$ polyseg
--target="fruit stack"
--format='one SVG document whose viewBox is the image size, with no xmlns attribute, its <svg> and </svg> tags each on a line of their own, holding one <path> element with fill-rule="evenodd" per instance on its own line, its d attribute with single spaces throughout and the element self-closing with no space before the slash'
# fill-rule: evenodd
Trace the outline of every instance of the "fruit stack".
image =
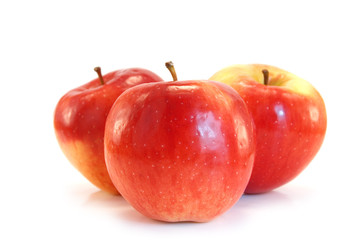
<svg viewBox="0 0 361 240">
<path fill-rule="evenodd" d="M 268 192 L 287 183 L 296 177 L 312 160 L 322 145 L 326 130 L 327 121 L 325 105 L 321 96 L 310 83 L 288 72 L 272 66 L 259 64 L 241 65 L 234 65 L 217 72 L 208 80 L 177 80 L 177 76 L 172 62 L 167 62 L 166 66 L 173 77 L 173 81 L 164 81 L 154 73 L 145 69 L 135 68 L 114 71 L 103 76 L 99 67 L 95 69 L 99 77 L 65 94 L 57 104 L 54 116 L 55 133 L 61 148 L 68 159 L 89 181 L 102 190 L 114 194 L 120 194 L 138 211 L 149 218 L 169 222 L 191 221 L 196 222 L 207 222 L 227 211 L 239 200 L 244 193 L 253 194 Z"/>
</svg>

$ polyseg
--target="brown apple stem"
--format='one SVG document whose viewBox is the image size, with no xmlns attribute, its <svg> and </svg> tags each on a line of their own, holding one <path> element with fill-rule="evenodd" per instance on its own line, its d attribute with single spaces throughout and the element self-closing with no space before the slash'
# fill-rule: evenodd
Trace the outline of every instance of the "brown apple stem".
<svg viewBox="0 0 361 240">
<path fill-rule="evenodd" d="M 263 69 L 262 71 L 264 78 L 264 85 L 268 85 L 269 77 L 269 71 L 267 69 Z"/>
<path fill-rule="evenodd" d="M 104 85 L 104 80 L 101 72 L 101 68 L 100 67 L 96 67 L 95 66 L 94 71 L 97 72 L 101 85 Z"/>
<path fill-rule="evenodd" d="M 173 61 L 168 61 L 170 62 L 166 62 L 165 65 L 170 72 L 172 76 L 173 80 L 173 81 L 177 81 L 177 76 L 174 66 L 175 65 L 171 62 Z"/>
</svg>

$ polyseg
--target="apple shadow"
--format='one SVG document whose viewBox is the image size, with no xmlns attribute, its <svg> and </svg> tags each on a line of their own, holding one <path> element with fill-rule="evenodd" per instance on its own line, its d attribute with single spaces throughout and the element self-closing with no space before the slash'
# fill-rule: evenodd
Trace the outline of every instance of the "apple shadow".
<svg viewBox="0 0 361 240">
<path fill-rule="evenodd" d="M 292 198 L 285 194 L 281 192 L 277 191 L 266 192 L 268 193 L 258 194 L 244 194 L 237 202 L 234 206 L 225 213 L 215 219 L 220 225 L 234 225 L 234 224 L 242 226 L 246 225 L 253 216 L 255 212 L 264 210 L 268 208 L 273 208 L 282 205 L 287 205 L 292 204 Z"/>
<path fill-rule="evenodd" d="M 128 204 L 124 198 L 120 195 L 113 195 L 103 191 L 99 190 L 90 194 L 86 202 L 85 201 L 85 205 L 90 205 L 105 208 L 114 209 L 118 208 L 127 207 Z"/>
<path fill-rule="evenodd" d="M 161 222 L 150 219 L 144 216 L 138 212 L 120 195 L 113 195 L 103 191 L 99 190 L 99 191 L 91 193 L 88 198 L 85 202 L 84 205 L 92 207 L 105 212 L 111 214 L 117 218 L 119 217 L 123 220 L 140 223 L 151 224 L 160 224 Z"/>
<path fill-rule="evenodd" d="M 165 223 L 163 222 L 155 220 L 154 220 L 143 215 L 133 208 L 132 207 L 130 208 L 125 210 L 121 213 L 121 217 L 130 222 L 134 222 L 143 224 L 152 225 L 161 225 Z"/>
<path fill-rule="evenodd" d="M 202 225 L 202 223 L 188 221 L 180 222 L 166 222 L 152 219 L 145 216 L 140 213 L 136 210 L 120 195 L 113 195 L 103 191 L 99 190 L 98 191 L 91 193 L 87 199 L 83 204 L 84 205 L 93 209 L 96 209 L 111 215 L 120 220 L 141 224 L 150 225 L 148 226 L 154 225 L 167 226 L 173 229 L 184 225 Z"/>
<path fill-rule="evenodd" d="M 301 186 L 293 185 L 291 186 L 285 186 L 281 188 L 273 190 L 269 192 L 257 194 L 244 194 L 234 206 L 236 208 L 245 208 L 250 209 L 255 208 L 259 209 L 260 208 L 265 208 L 283 206 L 291 205 L 301 198 L 309 196 L 314 193 L 312 189 L 306 188 Z"/>
<path fill-rule="evenodd" d="M 219 223 L 227 226 L 236 224 L 240 226 L 246 226 L 250 222 L 252 222 L 254 217 L 265 212 L 276 211 L 279 209 L 292 209 L 302 202 L 302 199 L 307 198 L 315 194 L 314 190 L 300 186 L 294 185 L 290 186 L 285 186 L 281 188 L 265 193 L 257 194 L 244 194 L 232 208 L 224 214 L 219 217 L 220 218 Z"/>
<path fill-rule="evenodd" d="M 299 188 L 294 186 L 289 189 L 279 189 L 260 194 L 244 194 L 230 210 L 211 221 L 213 223 L 217 225 L 224 225 L 226 226 L 235 224 L 246 223 L 252 218 L 254 213 L 258 211 L 262 211 L 266 209 L 275 208 L 281 208 L 293 205 L 298 198 L 313 193 L 308 189 Z M 120 195 L 113 195 L 100 190 L 90 193 L 83 205 L 105 212 L 121 220 L 128 222 L 134 222 L 147 225 L 170 225 L 177 228 L 180 226 L 189 224 L 194 225 L 194 222 L 189 222 L 169 223 L 151 219 L 143 215 L 136 210 Z M 198 226 L 203 225 L 202 223 L 197 223 Z"/>
<path fill-rule="evenodd" d="M 251 208 L 268 207 L 274 205 L 278 205 L 291 204 L 292 202 L 292 198 L 286 194 L 276 190 L 274 190 L 269 192 L 258 194 L 244 194 L 241 198 L 236 204 L 235 207 L 238 208 Z"/>
</svg>

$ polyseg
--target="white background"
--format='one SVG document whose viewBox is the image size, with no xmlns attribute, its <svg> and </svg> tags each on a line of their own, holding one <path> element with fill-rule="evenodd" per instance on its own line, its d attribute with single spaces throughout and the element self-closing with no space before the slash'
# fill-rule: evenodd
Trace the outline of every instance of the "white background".
<svg viewBox="0 0 361 240">
<path fill-rule="evenodd" d="M 0 124 L 0 239 L 228 239 L 320 239 L 360 239 L 360 174 L 361 120 L 360 116 L 361 46 L 360 28 L 361 18 L 357 1 L 213 1 L 102 1 L 5 1 L 0 2 L 0 109 L 1 113 Z M 52 125 L 54 108 L 60 97 L 68 91 L 95 78 L 94 67 L 100 65 L 105 73 L 121 68 L 140 67 L 150 69 L 166 80 L 172 79 L 163 64 L 170 59 L 174 62 L 180 79 L 206 79 L 221 68 L 238 63 L 262 63 L 274 65 L 296 74 L 312 83 L 324 97 L 328 113 L 328 127 L 325 141 L 319 153 L 306 170 L 294 181 L 268 194 L 243 197 L 231 210 L 210 222 L 201 224 L 190 223 L 168 224 L 147 219 L 138 213 L 120 197 L 114 197 L 98 190 L 85 180 L 67 161 L 57 144 Z"/>
</svg>

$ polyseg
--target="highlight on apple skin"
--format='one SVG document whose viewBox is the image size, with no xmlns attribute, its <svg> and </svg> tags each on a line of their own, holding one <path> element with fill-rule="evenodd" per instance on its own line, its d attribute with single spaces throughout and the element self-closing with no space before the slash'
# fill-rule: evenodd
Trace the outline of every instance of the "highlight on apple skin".
<svg viewBox="0 0 361 240">
<path fill-rule="evenodd" d="M 119 194 L 112 182 L 107 171 L 104 158 L 104 136 L 105 122 L 110 109 L 116 99 L 127 89 L 144 83 L 164 81 L 160 77 L 148 70 L 139 68 L 132 68 L 114 71 L 102 76 L 100 67 L 98 67 L 94 69 L 98 73 L 98 78 L 68 92 L 60 99 L 56 107 L 54 115 L 54 127 L 56 136 L 59 144 L 63 152 L 72 165 L 97 187 L 107 192 L 114 194 Z"/>
<path fill-rule="evenodd" d="M 327 118 L 325 104 L 319 92 L 307 81 L 291 73 L 276 67 L 262 64 L 250 64 L 248 65 L 234 65 L 221 70 L 213 75 L 210 80 L 226 83 L 235 89 L 244 100 L 252 116 L 255 125 L 256 139 L 256 153 L 253 171 L 248 185 L 245 193 L 261 193 L 270 191 L 285 184 L 293 179 L 305 169 L 319 151 L 325 136 L 327 125 Z"/>
</svg>

